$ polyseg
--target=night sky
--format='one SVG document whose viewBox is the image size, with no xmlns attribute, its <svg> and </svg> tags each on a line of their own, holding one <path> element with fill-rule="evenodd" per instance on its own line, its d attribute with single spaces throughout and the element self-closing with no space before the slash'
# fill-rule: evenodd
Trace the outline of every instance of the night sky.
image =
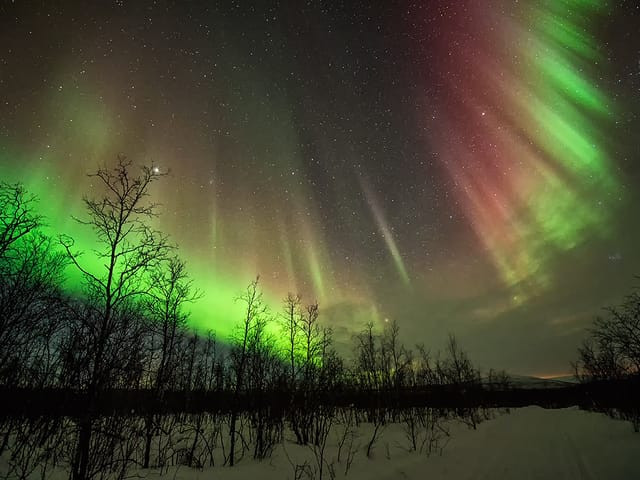
<svg viewBox="0 0 640 480">
<path fill-rule="evenodd" d="M 640 221 L 640 9 L 636 1 L 562 0 L 521 1 L 473 0 L 406 2 L 385 1 L 29 2 L 0 2 L 0 179 L 22 182 L 38 195 L 52 230 L 70 234 L 90 249 L 90 233 L 71 219 L 93 187 L 86 174 L 124 153 L 136 162 L 154 165 L 169 175 L 156 184 L 153 195 L 162 205 L 158 227 L 172 236 L 204 296 L 192 309 L 191 326 L 228 335 L 240 315 L 233 298 L 259 273 L 268 300 L 275 310 L 288 291 L 299 291 L 307 302 L 318 300 L 323 317 L 344 347 L 367 320 L 380 325 L 395 318 L 406 343 L 441 348 L 448 332 L 454 333 L 478 364 L 524 374 L 552 375 L 566 373 L 586 327 L 603 306 L 620 301 L 640 280 Z"/>
</svg>

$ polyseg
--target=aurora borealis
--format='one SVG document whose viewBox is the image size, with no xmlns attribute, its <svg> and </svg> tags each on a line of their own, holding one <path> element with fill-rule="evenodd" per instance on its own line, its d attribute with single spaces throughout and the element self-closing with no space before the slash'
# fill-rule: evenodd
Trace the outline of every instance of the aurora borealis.
<svg viewBox="0 0 640 480">
<path fill-rule="evenodd" d="M 477 363 L 529 374 L 564 373 L 591 318 L 630 290 L 640 269 L 638 110 L 640 106 L 640 10 L 630 1 L 571 0 L 438 2 L 94 2 L 6 2 L 0 5 L 0 178 L 23 183 L 38 196 L 51 230 L 72 235 L 84 251 L 91 251 L 90 233 L 72 220 L 92 186 L 86 174 L 122 152 L 135 161 L 151 164 L 170 174 L 155 186 L 154 195 L 163 207 L 157 226 L 171 235 L 204 297 L 192 307 L 191 325 L 228 335 L 239 311 L 233 299 L 257 273 L 274 310 L 288 291 L 299 291 L 307 301 L 319 301 L 322 318 L 335 328 L 336 338 L 345 345 L 365 321 L 399 320 L 405 342 L 438 347 L 449 332 L 455 332 Z"/>
<path fill-rule="evenodd" d="M 452 61 L 446 71 L 462 79 L 453 85 L 460 93 L 448 106 L 445 123 L 453 131 L 433 133 L 434 140 L 444 164 L 456 186 L 456 196 L 474 231 L 485 247 L 504 283 L 514 289 L 514 299 L 522 301 L 550 283 L 551 270 L 547 264 L 557 253 L 572 249 L 581 244 L 585 236 L 607 236 L 620 191 L 602 132 L 615 115 L 615 106 L 589 77 L 588 73 L 601 58 L 593 39 L 578 32 L 588 32 L 594 19 L 605 7 L 597 2 L 543 1 L 515 12 L 512 18 L 499 15 L 477 22 L 483 12 L 477 11 L 448 35 L 464 40 L 447 37 L 443 49 L 456 45 L 460 52 L 451 52 Z M 518 18 L 528 18 L 526 26 Z"/>
</svg>

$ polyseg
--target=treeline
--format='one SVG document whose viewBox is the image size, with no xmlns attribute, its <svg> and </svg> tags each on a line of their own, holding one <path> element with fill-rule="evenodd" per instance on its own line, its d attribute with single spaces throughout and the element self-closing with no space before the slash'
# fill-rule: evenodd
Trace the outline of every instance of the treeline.
<svg viewBox="0 0 640 480">
<path fill-rule="evenodd" d="M 267 458 L 288 428 L 300 445 L 325 446 L 329 431 L 339 417 L 347 420 L 348 429 L 364 419 L 376 426 L 366 450 L 370 454 L 385 423 L 402 414 L 390 411 L 387 404 L 340 405 L 327 399 L 371 399 L 370 392 L 400 392 L 413 386 L 458 385 L 460 391 L 478 388 L 481 376 L 452 337 L 443 356 L 434 358 L 421 346 L 414 352 L 400 344 L 398 324 L 390 322 L 380 333 L 369 323 L 354 338 L 354 358 L 348 362 L 335 351 L 331 329 L 321 324 L 318 304 L 304 304 L 300 296 L 291 294 L 284 300 L 281 312 L 271 312 L 264 302 L 258 279 L 251 282 L 239 297 L 245 315 L 237 323 L 232 340 L 221 344 L 212 332 L 202 336 L 187 329 L 187 306 L 203 295 L 193 285 L 169 237 L 151 227 L 158 208 L 149 198 L 150 186 L 164 175 L 152 168 L 133 169 L 131 162 L 121 157 L 114 168 L 101 168 L 91 175 L 97 197 L 84 197 L 85 216 L 76 220 L 94 235 L 96 248 L 88 254 L 77 251 L 73 238 L 62 234 L 54 238 L 43 233 L 46 220 L 37 214 L 36 199 L 20 185 L 0 184 L 0 388 L 8 408 L 12 399 L 26 402 L 20 410 L 0 412 L 0 455 L 9 456 L 9 477 L 23 478 L 38 468 L 44 478 L 50 468 L 66 467 L 75 480 L 126 475 L 132 466 L 146 468 L 180 462 L 193 466 L 201 465 L 207 449 L 209 465 L 215 463 L 212 451 L 221 448 L 222 463 L 232 466 L 249 453 L 255 459 Z M 411 417 L 415 449 L 418 417 L 424 428 L 434 428 L 440 415 L 410 407 L 402 415 Z M 166 449 L 184 429 L 190 430 L 188 451 L 176 459 L 174 449 Z M 476 408 L 461 408 L 458 413 L 473 427 L 482 419 Z M 65 275 L 72 269 L 82 282 L 65 289 Z M 37 409 L 48 401 L 65 402 L 42 412 Z M 202 406 L 203 400 L 210 399 L 211 407 Z M 132 398 L 143 403 L 126 405 Z"/>
</svg>

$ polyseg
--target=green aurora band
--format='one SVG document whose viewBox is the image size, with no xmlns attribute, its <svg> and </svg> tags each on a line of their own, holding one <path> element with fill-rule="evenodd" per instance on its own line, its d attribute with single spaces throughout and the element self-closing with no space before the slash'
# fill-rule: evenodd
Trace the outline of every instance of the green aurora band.
<svg viewBox="0 0 640 480">
<path fill-rule="evenodd" d="M 95 241 L 90 230 L 72 219 L 83 216 L 81 196 L 93 194 L 87 174 L 115 159 L 121 150 L 136 162 L 152 163 L 170 174 L 152 187 L 161 209 L 156 228 L 173 237 L 203 298 L 190 306 L 189 325 L 200 333 L 212 329 L 227 340 L 242 317 L 242 305 L 234 299 L 260 273 L 266 301 L 276 313 L 287 291 L 300 292 L 305 302 L 319 301 L 322 315 L 336 314 L 328 323 L 341 328 L 345 338 L 367 320 L 382 326 L 386 317 L 410 317 L 406 325 L 422 335 L 432 309 L 442 318 L 455 316 L 459 303 L 486 302 L 490 311 L 512 311 L 559 285 L 555 261 L 593 240 L 611 237 L 615 205 L 624 194 L 610 154 L 608 128 L 618 111 L 596 80 L 607 64 L 595 34 L 598 23 L 611 7 L 602 1 L 546 0 L 539 2 L 475 1 L 445 2 L 451 10 L 475 13 L 461 26 L 451 17 L 443 17 L 431 42 L 414 46 L 416 56 L 426 53 L 441 78 L 425 78 L 424 90 L 434 89 L 434 127 L 421 109 L 413 126 L 413 106 L 392 104 L 399 98 L 419 103 L 421 71 L 409 61 L 406 85 L 416 84 L 416 97 L 385 93 L 375 109 L 402 112 L 388 117 L 369 110 L 370 92 L 347 73 L 353 62 L 341 38 L 308 71 L 298 71 L 294 58 L 303 54 L 277 26 L 247 25 L 227 11 L 208 35 L 176 42 L 191 49 L 192 55 L 173 57 L 174 40 L 161 38 L 162 26 L 131 41 L 126 18 L 105 52 L 103 37 L 83 34 L 84 56 L 72 53 L 73 38 L 63 38 L 60 48 L 38 44 L 17 56 L 41 55 L 49 59 L 32 74 L 28 67 L 20 74 L 41 83 L 23 95 L 29 106 L 20 107 L 0 149 L 0 179 L 22 183 L 37 196 L 51 235 L 70 234 L 90 269 L 102 268 L 91 253 Z M 271 45 L 286 45 L 294 53 L 256 55 L 265 27 Z M 359 98 L 341 111 L 327 82 Z M 391 69 L 391 59 L 370 58 L 360 51 L 362 65 Z M 174 64 L 152 65 L 145 42 L 160 51 L 154 58 L 174 57 Z M 81 277 L 69 268 L 68 290 L 78 291 Z M 396 130 L 377 143 L 381 130 L 372 121 Z M 429 152 L 414 138 L 412 130 L 425 133 Z M 328 39 L 320 27 L 314 33 L 320 46 Z M 381 34 L 373 50 L 387 51 Z M 345 114 L 344 125 L 331 116 L 334 110 Z M 481 256 L 471 275 L 464 268 Z M 326 77 L 316 74 L 316 64 L 326 69 Z M 461 223 L 446 223 L 450 212 Z M 390 53 L 406 46 L 402 42 L 389 48 Z M 344 36 L 355 46 L 359 37 Z"/>
</svg>

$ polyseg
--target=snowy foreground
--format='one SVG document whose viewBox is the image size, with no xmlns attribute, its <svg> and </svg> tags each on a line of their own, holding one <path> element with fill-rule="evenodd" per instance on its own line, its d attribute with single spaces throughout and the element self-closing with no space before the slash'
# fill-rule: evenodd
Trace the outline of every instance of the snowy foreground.
<svg viewBox="0 0 640 480">
<path fill-rule="evenodd" d="M 640 479 L 640 434 L 635 434 L 630 423 L 612 419 L 602 414 L 583 411 L 576 408 L 553 410 L 546 410 L 539 407 L 527 407 L 479 424 L 477 431 L 460 424 L 451 425 L 451 437 L 442 452 L 429 456 L 404 450 L 406 440 L 400 425 L 387 425 L 371 459 L 366 459 L 363 446 L 358 452 L 347 476 L 342 472 L 337 472 L 336 478 L 362 479 L 518 479 L 588 479 L 623 480 Z M 163 474 L 142 472 L 148 478 L 185 479 L 238 479 L 275 480 L 294 479 L 294 465 L 306 461 L 313 462 L 313 454 L 307 449 L 288 442 L 285 447 L 279 446 L 272 459 L 259 463 L 246 458 L 236 467 L 218 467 L 200 470 L 186 468 L 172 469 Z M 362 426 L 362 438 L 367 438 L 366 426 Z M 323 478 L 330 478 L 326 471 Z"/>
</svg>

